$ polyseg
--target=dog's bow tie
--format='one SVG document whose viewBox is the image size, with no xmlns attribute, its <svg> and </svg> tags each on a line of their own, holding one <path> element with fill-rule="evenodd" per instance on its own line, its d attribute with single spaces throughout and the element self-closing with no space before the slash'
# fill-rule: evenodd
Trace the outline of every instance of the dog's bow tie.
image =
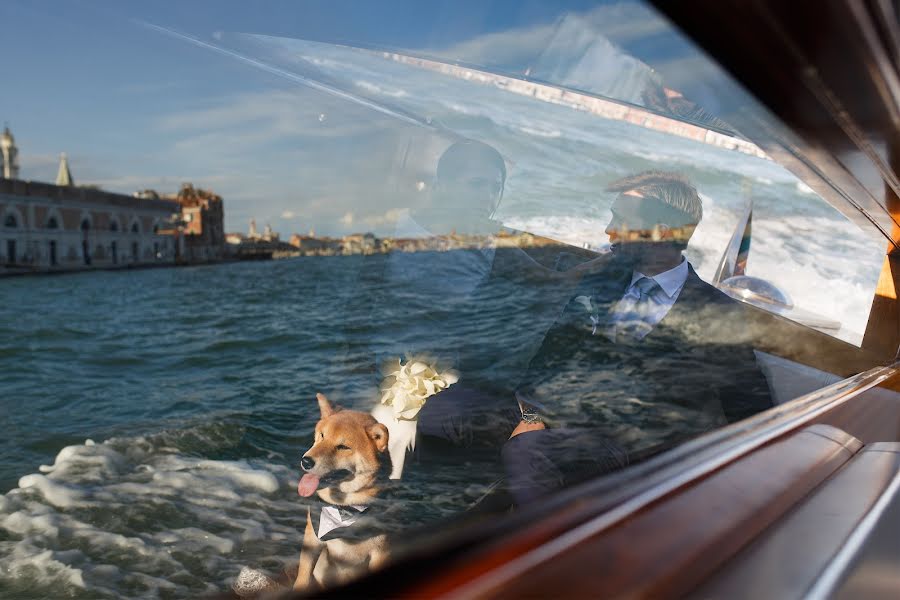
<svg viewBox="0 0 900 600">
<path fill-rule="evenodd" d="M 336 529 L 352 526 L 369 506 L 336 506 L 328 505 L 321 508 L 321 514 L 317 531 L 317 536 L 321 541 L 330 532 Z"/>
</svg>

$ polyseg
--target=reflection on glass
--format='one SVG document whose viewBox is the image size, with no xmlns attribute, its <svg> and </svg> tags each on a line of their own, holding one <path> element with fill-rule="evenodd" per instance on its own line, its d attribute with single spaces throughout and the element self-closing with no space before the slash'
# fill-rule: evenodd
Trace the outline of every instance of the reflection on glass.
<svg viewBox="0 0 900 600">
<path fill-rule="evenodd" d="M 134 269 L 5 280 L 0 374 L 9 430 L 4 442 L 0 591 L 14 597 L 187 597 L 232 587 L 248 598 L 267 590 L 337 585 L 441 540 L 477 518 L 496 519 L 568 486 L 630 466 L 791 397 L 771 367 L 778 354 L 749 324 L 783 327 L 828 348 L 860 343 L 883 255 L 884 240 L 862 231 L 726 122 L 742 111 L 770 117 L 644 3 L 622 2 L 582 12 L 557 9 L 531 23 L 467 24 L 453 40 L 403 39 L 386 51 L 365 38 L 354 48 L 336 30 L 312 37 L 303 18 L 295 38 L 180 27 L 141 14 L 110 41 L 128 60 L 91 83 L 104 91 L 98 108 L 86 107 L 79 87 L 53 89 L 64 115 L 39 104 L 39 117 L 10 115 L 19 147 L 5 171 L 52 182 L 63 142 L 72 159 L 67 188 L 52 198 L 16 192 L 19 181 L 0 180 L 1 262 L 19 269 L 45 255 L 48 266 L 77 269 L 192 260 L 188 249 L 206 236 L 227 240 L 233 261 L 167 269 Z M 107 40 L 120 21 L 80 22 L 79 37 L 45 14 L 1 8 L 36 33 L 48 27 L 89 65 L 94 50 L 82 38 Z M 142 220 L 88 203 L 95 196 L 75 180 L 120 193 L 117 203 L 162 201 L 161 214 Z M 166 222 L 183 179 L 193 204 L 179 222 Z M 10 106 L 45 102 L 48 94 L 16 85 Z M 28 123 L 53 117 L 60 139 L 47 142 Z M 822 366 L 793 363 L 797 372 Z"/>
</svg>

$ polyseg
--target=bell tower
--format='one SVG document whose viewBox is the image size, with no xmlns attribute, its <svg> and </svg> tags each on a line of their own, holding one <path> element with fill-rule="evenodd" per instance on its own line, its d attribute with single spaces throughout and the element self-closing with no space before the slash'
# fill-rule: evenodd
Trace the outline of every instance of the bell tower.
<svg viewBox="0 0 900 600">
<path fill-rule="evenodd" d="M 56 181 L 56 185 L 59 186 L 74 187 L 75 183 L 74 183 L 68 163 L 67 155 L 63 152 L 60 156 L 60 162 Z"/>
<path fill-rule="evenodd" d="M 9 179 L 18 179 L 19 176 L 18 153 L 14 138 L 9 129 L 8 125 L 6 125 L 3 132 L 0 136 L 0 153 L 2 153 L 2 171 L 0 171 L 0 178 Z"/>
</svg>

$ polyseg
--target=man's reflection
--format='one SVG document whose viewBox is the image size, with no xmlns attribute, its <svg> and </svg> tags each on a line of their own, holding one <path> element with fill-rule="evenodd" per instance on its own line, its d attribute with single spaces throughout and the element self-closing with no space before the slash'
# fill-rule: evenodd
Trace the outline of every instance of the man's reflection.
<svg viewBox="0 0 900 600">
<path fill-rule="evenodd" d="M 385 369 L 400 359 L 406 360 L 412 357 L 434 363 L 443 370 L 459 367 L 461 342 L 455 336 L 461 333 L 460 312 L 473 293 L 489 277 L 496 252 L 494 240 L 501 225 L 492 219 L 502 197 L 506 178 L 506 165 L 500 153 L 489 145 L 473 140 L 461 140 L 450 145 L 439 158 L 428 203 L 419 208 L 403 212 L 396 224 L 394 238 L 425 240 L 429 248 L 440 248 L 447 251 L 393 252 L 386 255 L 368 257 L 361 288 L 376 291 L 366 298 L 373 321 L 390 323 L 370 342 L 372 368 L 378 386 Z M 416 426 L 412 421 L 395 419 L 390 407 L 378 403 L 372 413 L 390 429 L 390 451 L 393 464 L 392 476 L 397 477 L 402 473 L 408 451 L 415 447 Z"/>
<path fill-rule="evenodd" d="M 422 432 L 461 445 L 478 445 L 479 439 L 507 439 L 501 451 L 511 490 L 518 502 L 526 502 L 559 487 L 618 468 L 728 422 L 739 420 L 771 406 L 767 383 L 757 367 L 738 303 L 701 280 L 682 254 L 703 213 L 697 191 L 684 178 L 672 173 L 646 172 L 616 182 L 607 188 L 617 196 L 612 206 L 613 217 L 607 229 L 614 253 L 576 268 L 583 275 L 565 309 L 545 337 L 515 394 L 519 410 L 510 410 L 510 402 L 489 402 L 484 395 L 458 386 L 438 396 L 422 411 Z"/>
<path fill-rule="evenodd" d="M 637 340 L 647 335 L 666 315 L 677 299 L 690 273 L 688 263 L 682 254 L 694 230 L 702 218 L 702 205 L 695 189 L 677 175 L 657 172 L 648 172 L 621 180 L 609 186 L 608 191 L 621 193 L 611 206 L 612 218 L 606 230 L 609 237 L 612 252 L 633 268 L 632 280 L 622 299 L 610 311 L 604 333 L 612 339 L 623 337 Z"/>
<path fill-rule="evenodd" d="M 498 233 L 499 224 L 492 220 L 502 198 L 507 173 L 504 159 L 497 150 L 486 144 L 473 140 L 463 140 L 454 143 L 445 150 L 438 161 L 430 202 L 425 208 L 413 212 L 413 218 L 433 234 L 456 232 L 461 234 L 486 235 Z"/>
</svg>

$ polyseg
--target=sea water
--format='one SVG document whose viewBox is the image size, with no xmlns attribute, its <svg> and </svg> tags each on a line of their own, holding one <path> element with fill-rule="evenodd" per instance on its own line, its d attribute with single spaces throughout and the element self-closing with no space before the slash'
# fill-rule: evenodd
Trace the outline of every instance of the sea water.
<svg viewBox="0 0 900 600">
<path fill-rule="evenodd" d="M 348 296 L 368 294 L 357 284 L 364 256 L 322 257 L 183 268 L 86 273 L 5 279 L 0 286 L 0 381 L 5 434 L 0 441 L 0 597 L 180 597 L 227 588 L 244 564 L 276 573 L 297 559 L 306 510 L 296 491 L 299 457 L 312 443 L 312 427 L 318 418 L 315 392 L 324 392 L 346 407 L 369 410 L 378 395 L 371 376 L 347 350 L 347 337 L 366 330 L 367 340 L 388 339 L 406 313 L 401 309 L 376 313 Z M 470 477 L 446 469 L 426 488 L 405 498 L 422 506 L 416 513 L 425 522 L 460 511 L 459 494 L 475 500 L 480 489 L 467 490 Z M 502 344 L 531 321 L 526 304 L 511 310 L 513 327 L 481 332 L 486 343 Z M 421 341 L 434 334 L 434 324 L 426 318 L 418 331 Z M 465 332 L 478 345 L 478 332 Z M 489 314 L 502 307 L 484 307 Z"/>
<path fill-rule="evenodd" d="M 360 269 L 367 257 L 321 257 L 183 268 L 88 273 L 7 279 L 0 286 L 0 385 L 6 434 L 0 440 L 0 479 L 5 493 L 0 501 L 0 597 L 181 597 L 226 588 L 244 565 L 276 573 L 296 560 L 305 520 L 305 506 L 296 493 L 299 457 L 311 444 L 312 429 L 318 417 L 315 392 L 324 392 L 345 406 L 368 410 L 377 400 L 377 384 L 366 370 L 366 347 L 347 352 L 348 335 L 364 337 L 385 349 L 400 328 L 420 348 L 469 348 L 484 363 L 498 361 L 488 377 L 512 378 L 511 354 L 528 354 L 540 340 L 539 300 L 521 288 L 495 294 L 477 309 L 485 318 L 463 323 L 428 317 L 428 307 L 416 305 L 415 292 L 409 292 L 401 306 L 373 312 L 364 300 L 373 290 L 360 287 Z M 459 513 L 482 492 L 465 469 L 445 466 L 425 477 L 406 501 L 420 505 L 414 513 L 423 524 Z M 408 257 L 428 267 L 431 252 Z"/>
</svg>

